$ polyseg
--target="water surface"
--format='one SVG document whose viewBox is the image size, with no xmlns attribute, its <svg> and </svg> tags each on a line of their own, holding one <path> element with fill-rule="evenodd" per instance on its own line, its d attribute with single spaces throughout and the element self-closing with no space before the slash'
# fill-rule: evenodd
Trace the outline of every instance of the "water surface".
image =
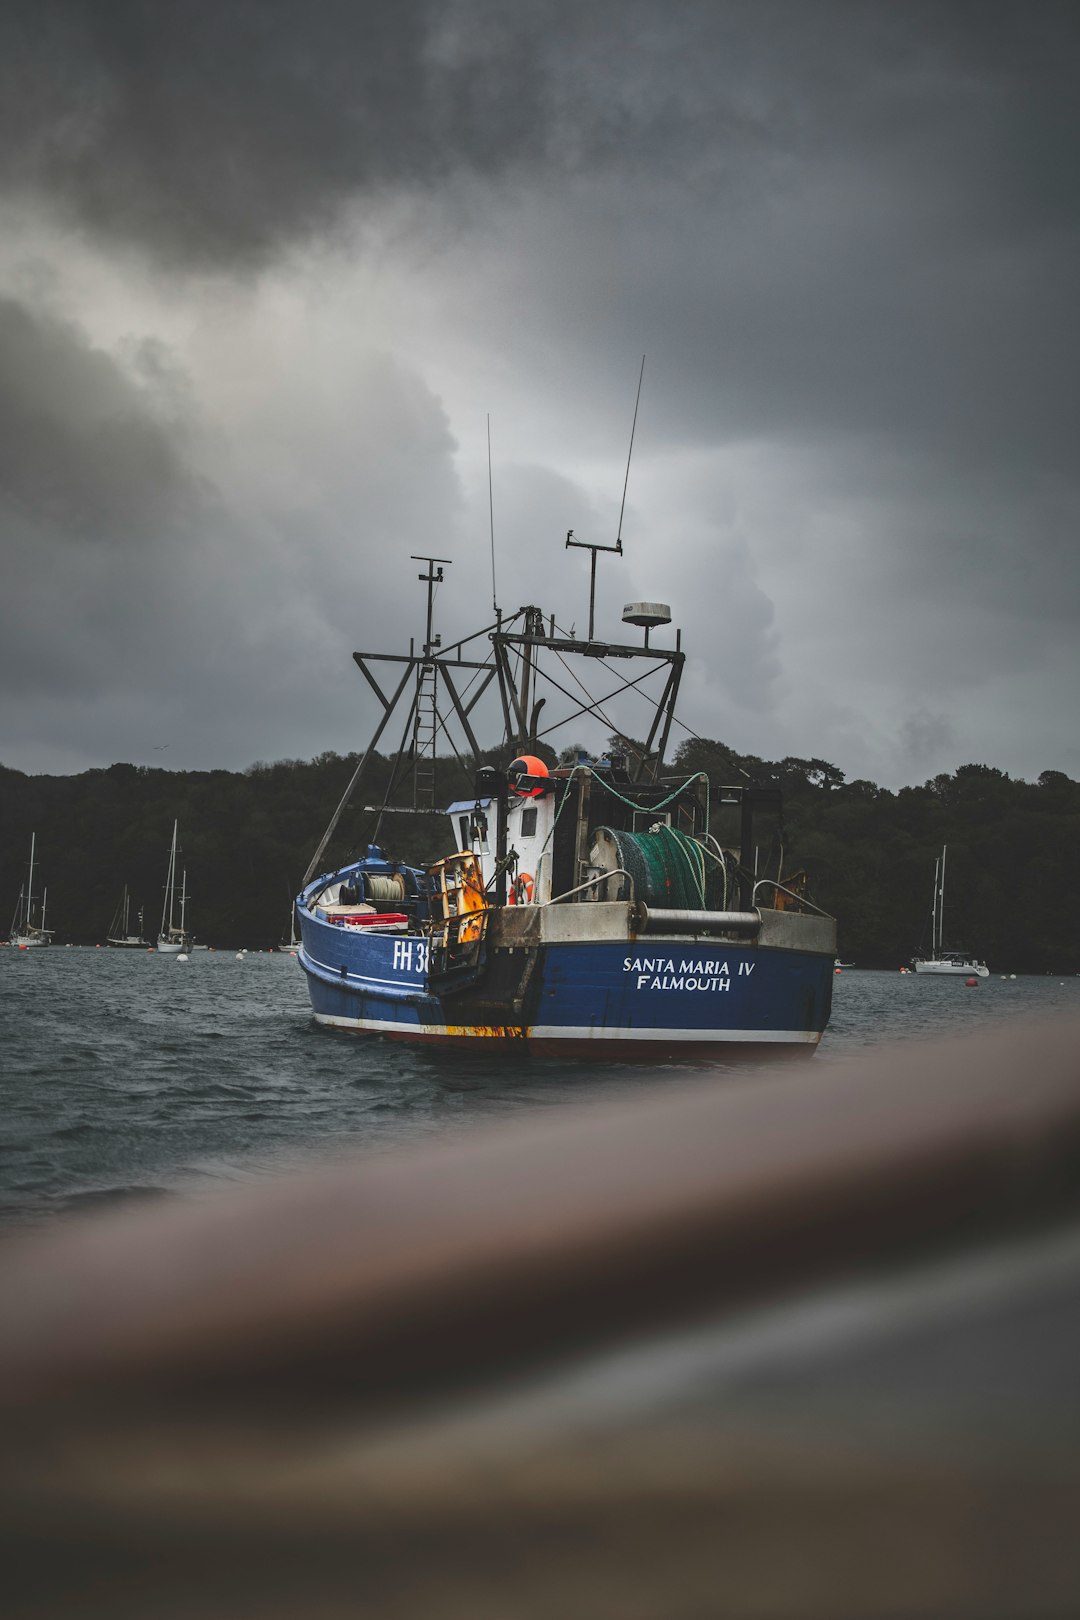
<svg viewBox="0 0 1080 1620">
<path fill-rule="evenodd" d="M 446 1051 L 330 1032 L 313 1024 L 302 972 L 294 959 L 282 955 L 195 951 L 187 964 L 151 953 L 53 947 L 42 951 L 0 950 L 0 1218 L 11 1223 L 55 1210 L 254 1176 L 319 1146 L 381 1146 L 490 1117 L 666 1084 L 703 1066 L 612 1064 Z M 847 970 L 836 976 L 833 1019 L 815 1063 L 852 1048 L 985 1025 L 988 1020 L 1080 1009 L 1080 978 L 989 979 L 970 991 L 960 980 Z M 718 1082 L 747 1070 L 714 1066 Z"/>
</svg>

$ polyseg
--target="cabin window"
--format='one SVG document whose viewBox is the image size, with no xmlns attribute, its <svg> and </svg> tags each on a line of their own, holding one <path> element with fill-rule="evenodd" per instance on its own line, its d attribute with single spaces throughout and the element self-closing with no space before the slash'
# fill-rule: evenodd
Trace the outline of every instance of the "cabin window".
<svg viewBox="0 0 1080 1620">
<path fill-rule="evenodd" d="M 538 811 L 536 807 L 522 809 L 521 816 L 520 833 L 522 837 L 531 837 L 536 835 Z"/>
<path fill-rule="evenodd" d="M 470 827 L 470 817 L 466 815 L 459 816 L 460 842 L 460 849 L 465 850 L 471 848 Z"/>
</svg>

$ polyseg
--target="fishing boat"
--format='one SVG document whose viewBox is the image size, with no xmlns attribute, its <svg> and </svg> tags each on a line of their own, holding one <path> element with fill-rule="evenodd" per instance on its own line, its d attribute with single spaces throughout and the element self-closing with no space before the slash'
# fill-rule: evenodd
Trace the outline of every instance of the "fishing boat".
<svg viewBox="0 0 1080 1620">
<path fill-rule="evenodd" d="M 122 895 L 112 919 L 106 939 L 107 946 L 114 948 L 147 949 L 150 943 L 143 937 L 143 912 L 141 907 L 137 914 L 137 932 L 133 933 L 130 927 L 130 901 L 128 887 L 125 883 Z"/>
<path fill-rule="evenodd" d="M 54 931 L 46 928 L 47 889 L 43 890 L 39 913 L 35 908 L 35 897 L 33 892 L 36 845 L 36 834 L 32 833 L 31 838 L 28 882 L 20 891 L 15 913 L 10 928 L 10 945 L 21 949 L 47 947 L 52 944 Z"/>
<path fill-rule="evenodd" d="M 929 957 L 913 957 L 912 966 L 916 974 L 923 975 L 978 977 L 985 978 L 989 976 L 988 966 L 965 950 L 943 948 L 943 921 L 947 844 L 935 863 L 932 909 L 931 947 Z"/>
<path fill-rule="evenodd" d="M 176 880 L 178 844 L 178 821 L 174 821 L 167 875 L 161 927 L 155 948 L 159 953 L 177 955 L 192 949 L 193 939 L 186 927 L 186 868 L 182 873 L 179 885 Z M 175 921 L 178 903 L 179 922 Z"/>
<path fill-rule="evenodd" d="M 835 920 L 806 898 L 805 875 L 757 872 L 758 820 L 780 815 L 780 790 L 772 785 L 729 785 L 698 772 L 676 780 L 663 769 L 685 657 L 678 630 L 672 646 L 650 640 L 672 622 L 666 604 L 639 601 L 624 608 L 623 623 L 644 630 L 643 643 L 601 640 L 594 631 L 597 552 L 622 552 L 621 535 L 615 546 L 565 540 L 592 553 L 588 638 L 581 640 L 534 604 L 503 617 L 445 648 L 432 629 L 433 594 L 448 560 L 426 556 L 427 635 L 406 654 L 354 653 L 354 660 L 382 705 L 383 715 L 310 864 L 295 904 L 302 934 L 299 956 L 318 1023 L 361 1034 L 479 1049 L 505 1044 L 519 1052 L 645 1059 L 812 1054 L 829 1019 L 837 944 Z M 395 769 L 411 760 L 414 809 L 446 815 L 449 854 L 423 868 L 395 858 L 378 842 L 395 782 L 393 778 L 364 858 L 320 871 L 324 853 L 398 704 L 411 687 L 411 701 Z M 549 765 L 536 752 L 555 725 L 539 725 L 547 697 L 572 704 L 562 726 L 590 717 L 607 724 L 610 702 L 640 695 L 645 687 L 651 716 L 645 741 Z M 482 759 L 472 715 L 488 691 L 498 694 L 504 765 L 478 764 L 473 796 L 438 806 L 435 738 L 461 737 L 460 754 Z M 385 693 L 378 676 L 385 665 L 404 667 L 394 691 Z M 617 685 L 597 699 L 584 689 L 593 677 Z"/>
</svg>

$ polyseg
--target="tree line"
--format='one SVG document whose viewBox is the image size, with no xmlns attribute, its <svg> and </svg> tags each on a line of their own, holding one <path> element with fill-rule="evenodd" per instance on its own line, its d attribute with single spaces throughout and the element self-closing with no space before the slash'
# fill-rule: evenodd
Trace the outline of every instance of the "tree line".
<svg viewBox="0 0 1080 1620">
<path fill-rule="evenodd" d="M 808 872 L 810 898 L 839 920 L 841 956 L 860 965 L 896 968 L 929 943 L 934 859 L 948 846 L 945 943 L 972 950 L 987 960 L 993 972 L 1080 972 L 1080 874 L 1075 856 L 1080 840 L 1080 783 L 1052 769 L 1032 783 L 978 763 L 896 791 L 853 780 L 825 760 L 790 758 L 772 762 L 737 753 L 715 739 L 690 739 L 678 748 L 665 774 L 675 779 L 703 771 L 713 784 L 779 785 L 784 792 L 784 819 L 765 830 L 760 869 Z M 48 922 L 59 942 L 102 944 L 125 884 L 144 915 L 144 937 L 153 938 L 160 922 L 170 839 L 177 819 L 189 897 L 188 921 L 199 941 L 220 946 L 269 947 L 287 934 L 292 897 L 359 759 L 327 752 L 312 761 L 287 760 L 233 771 L 173 771 L 120 763 L 68 777 L 31 776 L 0 766 L 0 930 L 5 930 L 26 877 L 31 832 L 37 836 L 36 893 L 48 886 Z M 411 802 L 411 765 L 407 759 L 375 755 L 319 866 L 326 870 L 364 853 L 385 799 L 398 808 Z M 424 865 L 449 849 L 445 817 L 393 809 L 382 815 L 378 841 L 390 854 Z M 467 762 L 441 757 L 436 767 L 438 809 L 474 792 Z"/>
<path fill-rule="evenodd" d="M 944 845 L 948 847 L 944 944 L 975 951 L 996 972 L 1080 972 L 1080 874 L 1075 855 L 1080 835 L 1080 784 L 1058 770 L 1045 770 L 1033 784 L 985 764 L 969 764 L 918 785 L 891 791 L 862 779 L 846 782 L 844 773 L 824 760 L 791 758 L 769 763 L 751 755 L 739 755 L 713 740 L 697 739 L 685 742 L 675 754 L 674 771 L 704 770 L 713 781 L 776 783 L 784 792 L 784 871 L 807 870 L 812 899 L 838 919 L 841 957 L 863 966 L 900 967 L 918 950 L 930 948 L 934 865 Z"/>
</svg>

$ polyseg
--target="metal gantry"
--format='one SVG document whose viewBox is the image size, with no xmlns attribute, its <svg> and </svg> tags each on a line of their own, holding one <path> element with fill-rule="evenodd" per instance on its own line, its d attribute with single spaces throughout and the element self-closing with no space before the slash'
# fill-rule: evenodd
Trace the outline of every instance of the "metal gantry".
<svg viewBox="0 0 1080 1620">
<path fill-rule="evenodd" d="M 538 605 L 523 606 L 506 619 L 497 609 L 495 621 L 444 647 L 434 628 L 434 597 L 450 559 L 414 555 L 428 567 L 418 578 L 427 590 L 425 636 L 420 651 L 411 640 L 407 654 L 353 652 L 353 659 L 380 704 L 383 713 L 303 878 L 309 882 L 385 731 L 407 691 L 410 695 L 395 768 L 387 793 L 387 802 L 394 789 L 403 757 L 412 765 L 412 810 L 428 813 L 436 809 L 435 761 L 440 737 L 456 752 L 447 722 L 455 718 L 475 762 L 482 755 L 471 717 L 493 682 L 497 683 L 503 723 L 503 745 L 527 753 L 548 734 L 588 715 L 612 725 L 603 708 L 624 693 L 635 691 L 660 667 L 667 666 L 666 682 L 654 703 L 650 728 L 633 773 L 636 780 L 658 778 L 668 745 L 685 659 L 678 630 L 674 649 L 644 645 L 631 645 L 595 639 L 595 565 L 597 551 L 622 552 L 621 546 L 587 546 L 592 553 L 589 638 L 586 642 L 559 631 L 553 614 L 547 620 Z M 623 678 L 606 695 L 595 699 L 579 680 L 584 697 L 579 697 L 540 661 L 547 654 L 565 667 L 567 657 L 584 657 L 603 665 L 608 660 L 648 660 L 645 672 Z M 540 720 L 546 701 L 541 682 L 573 703 L 572 711 L 541 729 Z M 382 663 L 401 667 L 400 679 L 388 694 L 375 672 Z M 491 646 L 483 657 L 466 656 L 473 644 L 485 638 Z"/>
</svg>

